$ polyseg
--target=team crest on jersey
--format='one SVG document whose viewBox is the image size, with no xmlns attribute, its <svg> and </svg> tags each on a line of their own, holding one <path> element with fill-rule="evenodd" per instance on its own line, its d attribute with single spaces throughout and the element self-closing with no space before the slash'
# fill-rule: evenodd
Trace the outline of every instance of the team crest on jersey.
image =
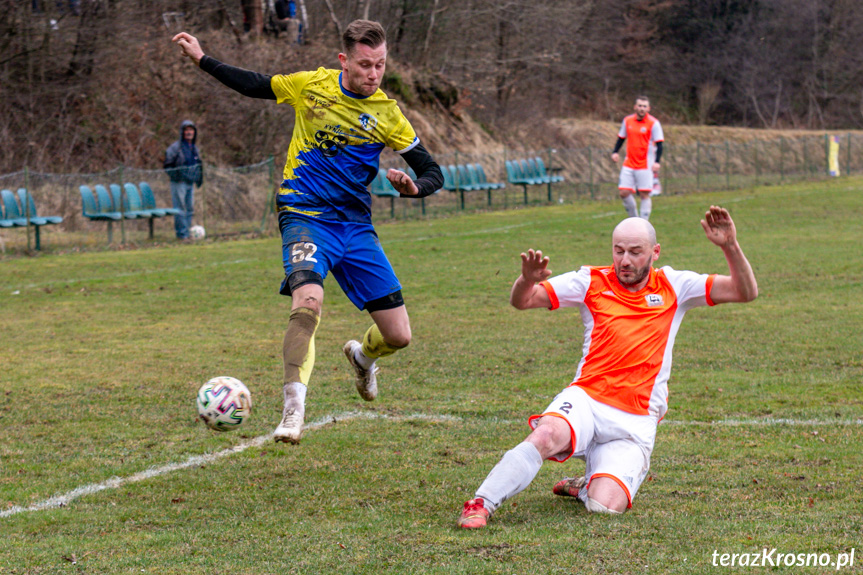
<svg viewBox="0 0 863 575">
<path fill-rule="evenodd" d="M 645 300 L 649 308 L 650 307 L 658 307 L 664 305 L 664 300 L 660 294 L 649 294 L 645 296 Z"/>
<path fill-rule="evenodd" d="M 367 113 L 364 113 L 359 116 L 359 120 L 361 125 L 364 130 L 369 131 L 373 130 L 377 125 L 377 118 Z"/>
<path fill-rule="evenodd" d="M 643 134 L 647 132 L 646 127 L 642 127 L 641 126 L 640 131 Z"/>
</svg>

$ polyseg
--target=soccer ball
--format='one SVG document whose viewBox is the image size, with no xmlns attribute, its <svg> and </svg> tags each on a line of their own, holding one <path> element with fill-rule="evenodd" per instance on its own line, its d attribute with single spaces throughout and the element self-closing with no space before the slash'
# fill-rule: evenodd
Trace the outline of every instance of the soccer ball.
<svg viewBox="0 0 863 575">
<path fill-rule="evenodd" d="M 251 415 L 252 402 L 249 390 L 241 381 L 232 377 L 222 376 L 211 379 L 201 386 L 197 394 L 196 402 L 198 414 L 208 427 L 217 431 L 228 431 L 238 428 Z"/>
<path fill-rule="evenodd" d="M 197 240 L 204 239 L 206 235 L 205 227 L 198 225 L 194 225 L 189 230 L 189 234 L 191 238 Z"/>
</svg>

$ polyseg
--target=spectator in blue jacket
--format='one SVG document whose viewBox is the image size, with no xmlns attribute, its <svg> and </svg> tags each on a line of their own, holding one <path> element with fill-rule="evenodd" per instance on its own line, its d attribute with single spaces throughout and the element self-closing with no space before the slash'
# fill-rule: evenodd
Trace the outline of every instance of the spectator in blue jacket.
<svg viewBox="0 0 863 575">
<path fill-rule="evenodd" d="M 193 122 L 187 120 L 182 122 L 180 129 L 180 139 L 169 146 L 166 151 L 164 167 L 169 177 L 172 196 L 173 207 L 182 212 L 175 216 L 175 231 L 178 239 L 188 239 L 194 211 L 194 185 L 200 187 L 203 181 L 202 164 L 196 144 L 197 128 Z"/>
</svg>

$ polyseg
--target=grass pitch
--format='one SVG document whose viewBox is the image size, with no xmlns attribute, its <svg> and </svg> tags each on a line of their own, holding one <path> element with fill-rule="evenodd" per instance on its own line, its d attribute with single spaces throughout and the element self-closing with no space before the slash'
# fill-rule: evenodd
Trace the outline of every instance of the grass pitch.
<svg viewBox="0 0 863 575">
<path fill-rule="evenodd" d="M 527 415 L 540 411 L 570 381 L 580 356 L 582 326 L 574 310 L 518 312 L 508 306 L 509 287 L 520 270 L 519 253 L 532 246 L 549 255 L 554 273 L 611 262 L 610 232 L 623 213 L 618 203 L 583 203 L 380 225 L 381 240 L 401 279 L 415 335 L 411 347 L 381 362 L 379 399 L 368 405 L 358 397 L 340 347 L 347 339 L 360 337 L 369 324 L 329 278 L 306 414 L 310 428 L 300 446 L 276 445 L 267 440 L 281 413 L 281 344 L 290 302 L 276 294 L 281 274 L 278 239 L 208 242 L 143 250 L 62 255 L 0 261 L 0 426 L 0 574 L 85 573 L 705 573 L 717 570 L 715 554 L 753 553 L 776 548 L 779 554 L 857 554 L 844 572 L 862 572 L 863 404 L 860 190 L 863 180 L 847 179 L 831 182 L 656 199 L 653 218 L 663 250 L 658 265 L 726 274 L 725 257 L 705 239 L 698 221 L 710 203 L 729 207 L 759 282 L 760 298 L 753 303 L 690 311 L 677 338 L 668 415 L 659 430 L 651 471 L 630 512 L 620 517 L 590 516 L 575 502 L 550 494 L 558 478 L 583 471 L 583 462 L 546 463 L 529 489 L 503 505 L 483 532 L 460 532 L 454 524 L 462 505 L 505 451 L 524 439 Z M 199 384 L 216 375 L 234 375 L 249 385 L 255 404 L 251 420 L 238 431 L 219 435 L 195 420 L 194 396 Z M 778 567 L 770 572 L 834 573 L 837 567 Z"/>
</svg>

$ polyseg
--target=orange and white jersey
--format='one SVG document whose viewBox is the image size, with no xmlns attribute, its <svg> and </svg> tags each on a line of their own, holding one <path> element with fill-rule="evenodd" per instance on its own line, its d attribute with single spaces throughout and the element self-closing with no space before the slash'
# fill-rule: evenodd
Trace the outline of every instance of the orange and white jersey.
<svg viewBox="0 0 863 575">
<path fill-rule="evenodd" d="M 582 387 L 593 399 L 632 414 L 651 415 L 662 418 L 667 410 L 668 388 L 674 340 L 685 312 L 695 307 L 713 304 L 709 296 L 715 276 L 687 271 L 677 271 L 667 266 L 658 270 L 651 269 L 647 286 L 635 293 L 626 290 L 619 282 L 612 267 L 586 267 L 557 276 L 541 283 L 550 297 L 552 310 L 562 307 L 579 307 L 584 327 L 584 340 L 581 359 L 572 385 Z"/>
<path fill-rule="evenodd" d="M 626 139 L 626 157 L 623 165 L 636 170 L 647 169 L 653 165 L 656 151 L 655 143 L 664 141 L 664 136 L 660 122 L 650 114 L 646 114 L 640 121 L 634 113 L 624 118 L 618 136 Z"/>
</svg>

